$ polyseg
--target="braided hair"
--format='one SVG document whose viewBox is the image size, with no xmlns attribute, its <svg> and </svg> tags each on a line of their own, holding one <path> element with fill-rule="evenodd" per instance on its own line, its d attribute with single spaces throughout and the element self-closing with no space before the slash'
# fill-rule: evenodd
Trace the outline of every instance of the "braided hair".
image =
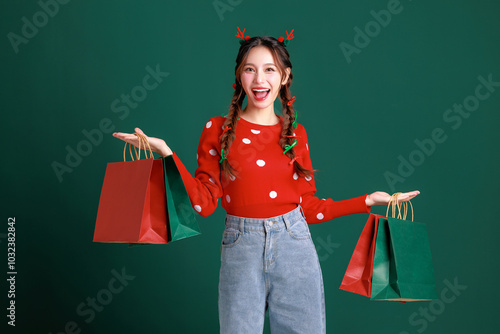
<svg viewBox="0 0 500 334">
<path fill-rule="evenodd" d="M 266 36 L 248 38 L 241 45 L 236 59 L 234 92 L 225 121 L 223 126 L 225 130 L 221 136 L 220 140 L 221 148 L 226 156 L 235 137 L 235 131 L 239 114 L 246 94 L 242 86 L 240 78 L 243 68 L 244 61 L 253 47 L 260 46 L 265 46 L 270 50 L 281 74 L 285 74 L 285 68 L 292 68 L 288 52 L 284 44 L 273 37 Z M 293 76 L 290 71 L 286 84 L 281 86 L 279 93 L 279 98 L 282 104 L 283 122 L 281 140 L 278 142 L 284 151 L 287 145 L 292 145 L 294 141 L 294 123 L 296 116 L 292 103 L 288 104 L 292 97 L 290 92 L 290 88 Z M 285 154 L 293 161 L 293 168 L 296 173 L 301 176 L 311 176 L 315 170 L 309 170 L 304 167 L 296 160 L 296 155 L 292 146 Z M 232 178 L 237 176 L 237 170 L 229 163 L 227 159 L 222 159 L 221 169 L 227 178 Z"/>
</svg>

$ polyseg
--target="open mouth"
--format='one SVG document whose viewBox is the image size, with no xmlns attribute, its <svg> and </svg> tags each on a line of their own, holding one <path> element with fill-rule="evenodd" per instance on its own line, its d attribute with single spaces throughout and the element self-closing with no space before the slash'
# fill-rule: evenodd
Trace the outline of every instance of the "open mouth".
<svg viewBox="0 0 500 334">
<path fill-rule="evenodd" d="M 270 89 L 252 89 L 253 94 L 255 98 L 259 101 L 262 101 L 266 99 L 270 91 Z"/>
</svg>

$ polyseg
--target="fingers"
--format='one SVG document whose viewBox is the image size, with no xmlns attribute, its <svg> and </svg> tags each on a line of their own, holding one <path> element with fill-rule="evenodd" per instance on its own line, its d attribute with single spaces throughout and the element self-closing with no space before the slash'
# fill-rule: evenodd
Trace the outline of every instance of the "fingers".
<svg viewBox="0 0 500 334">
<path fill-rule="evenodd" d="M 113 135 L 114 137 L 122 140 L 136 147 L 140 147 L 140 144 L 137 136 L 133 134 L 124 133 L 116 132 L 117 133 L 113 133 Z"/>
<path fill-rule="evenodd" d="M 136 136 L 132 134 L 119 132 L 115 132 L 114 134 L 113 132 L 113 136 L 120 139 L 128 138 L 128 139 L 132 138 L 136 138 Z"/>
<path fill-rule="evenodd" d="M 112 135 L 117 138 L 125 141 L 131 143 L 129 142 L 134 142 L 134 143 L 138 142 L 137 138 L 139 138 L 134 134 L 125 133 L 119 132 L 114 132 Z M 136 128 L 136 132 L 138 133 L 145 134 L 139 128 Z M 140 131 L 137 131 L 138 130 Z M 146 137 L 147 139 L 147 136 Z"/>
<path fill-rule="evenodd" d="M 124 136 L 136 136 L 133 134 L 126 133 L 120 132 L 114 132 L 112 135 L 115 137 L 120 138 Z M 137 127 L 133 130 L 136 132 L 140 134 L 146 135 L 145 134 L 140 128 Z"/>
<path fill-rule="evenodd" d="M 140 128 L 136 127 L 134 130 L 138 133 L 145 135 L 144 133 Z"/>
<path fill-rule="evenodd" d="M 136 136 L 132 134 L 122 133 L 113 133 L 113 136 L 119 139 L 126 140 L 124 141 L 129 141 L 137 138 Z"/>
<path fill-rule="evenodd" d="M 415 191 L 404 193 L 398 196 L 398 199 L 401 201 L 406 201 L 410 200 L 420 194 L 420 191 L 417 190 Z"/>
</svg>

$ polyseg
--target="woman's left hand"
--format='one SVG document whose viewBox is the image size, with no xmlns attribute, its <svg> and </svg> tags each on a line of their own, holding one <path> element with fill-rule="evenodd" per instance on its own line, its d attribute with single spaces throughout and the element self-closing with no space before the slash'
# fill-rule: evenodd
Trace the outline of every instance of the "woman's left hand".
<svg viewBox="0 0 500 334">
<path fill-rule="evenodd" d="M 388 193 L 379 191 L 377 191 L 373 193 L 366 196 L 365 202 L 367 206 L 382 205 L 386 205 L 388 204 L 391 197 Z M 404 202 L 410 200 L 419 194 L 421 193 L 418 190 L 414 191 L 405 193 L 401 193 L 398 197 L 398 201 L 400 202 Z"/>
</svg>

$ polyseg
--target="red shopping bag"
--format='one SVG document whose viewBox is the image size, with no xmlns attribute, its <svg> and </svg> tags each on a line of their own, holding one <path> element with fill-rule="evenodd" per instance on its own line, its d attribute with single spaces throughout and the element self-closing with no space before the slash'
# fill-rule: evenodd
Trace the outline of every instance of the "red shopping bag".
<svg viewBox="0 0 500 334">
<path fill-rule="evenodd" d="M 369 297 L 371 296 L 371 288 L 373 268 L 373 264 L 375 249 L 376 239 L 378 228 L 378 220 L 385 217 L 371 213 L 357 243 L 341 284 L 340 289 L 358 294 Z"/>
<path fill-rule="evenodd" d="M 141 160 L 136 151 L 137 160 L 112 163 L 108 163 L 101 192 L 93 241 L 98 242 L 168 244 L 166 193 L 162 158 L 154 159 L 150 149 L 150 158 Z"/>
</svg>

